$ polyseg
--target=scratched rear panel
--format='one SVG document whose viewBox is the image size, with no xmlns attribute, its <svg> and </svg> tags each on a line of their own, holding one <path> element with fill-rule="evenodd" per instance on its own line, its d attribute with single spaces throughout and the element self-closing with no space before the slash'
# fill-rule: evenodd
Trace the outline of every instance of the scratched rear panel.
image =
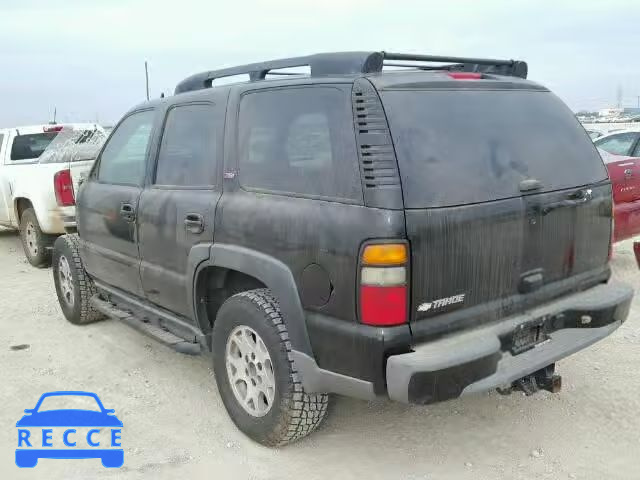
<svg viewBox="0 0 640 480">
<path fill-rule="evenodd" d="M 543 280 L 541 288 L 564 280 L 561 288 L 550 289 L 548 295 L 537 295 L 534 303 L 541 303 L 569 289 L 579 290 L 591 271 L 594 277 L 600 276 L 607 262 L 611 220 L 610 186 L 604 185 L 593 189 L 593 200 L 585 204 L 553 210 L 544 215 L 538 207 L 566 197 L 567 191 L 542 194 L 475 205 L 430 209 L 414 209 L 406 211 L 407 233 L 411 243 L 412 261 L 412 320 L 432 319 L 450 313 L 449 320 L 462 320 L 468 310 L 465 326 L 490 322 L 533 306 L 519 290 L 523 276 L 530 272 L 541 272 Z M 419 312 L 418 307 L 424 303 L 461 294 L 465 295 L 463 302 L 441 308 Z"/>
</svg>

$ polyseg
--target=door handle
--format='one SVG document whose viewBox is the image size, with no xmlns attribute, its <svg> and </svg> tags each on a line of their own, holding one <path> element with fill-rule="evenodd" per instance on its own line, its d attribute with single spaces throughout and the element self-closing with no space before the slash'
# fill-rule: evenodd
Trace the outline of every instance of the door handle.
<svg viewBox="0 0 640 480">
<path fill-rule="evenodd" d="M 120 212 L 120 216 L 125 220 L 129 222 L 134 222 L 136 217 L 135 212 L 135 208 L 130 204 L 126 203 L 122 203 L 121 206 Z"/>
<path fill-rule="evenodd" d="M 196 234 L 202 233 L 204 230 L 204 220 L 201 214 L 190 213 L 186 215 L 184 222 L 186 229 L 190 232 Z"/>
<path fill-rule="evenodd" d="M 542 215 L 546 215 L 552 211 L 559 208 L 575 206 L 589 202 L 593 199 L 593 193 L 592 189 L 583 189 L 575 192 L 569 195 L 568 199 L 548 204 L 541 207 L 541 211 Z"/>
</svg>

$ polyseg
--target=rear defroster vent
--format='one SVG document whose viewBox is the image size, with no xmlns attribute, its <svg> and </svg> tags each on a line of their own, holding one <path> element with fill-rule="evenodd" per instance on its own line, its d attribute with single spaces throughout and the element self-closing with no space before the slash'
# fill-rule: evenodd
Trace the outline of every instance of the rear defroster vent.
<svg viewBox="0 0 640 480">
<path fill-rule="evenodd" d="M 369 81 L 365 79 L 360 79 L 354 83 L 352 94 L 354 121 L 365 204 L 372 207 L 402 209 L 402 199 L 398 169 L 393 145 L 386 117 L 379 96 Z"/>
</svg>

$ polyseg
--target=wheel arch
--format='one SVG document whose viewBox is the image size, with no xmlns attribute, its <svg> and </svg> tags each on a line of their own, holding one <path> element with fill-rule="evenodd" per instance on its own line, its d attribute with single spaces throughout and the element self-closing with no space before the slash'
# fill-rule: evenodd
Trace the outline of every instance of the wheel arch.
<svg viewBox="0 0 640 480">
<path fill-rule="evenodd" d="M 24 196 L 16 196 L 13 201 L 14 208 L 14 212 L 17 223 L 19 225 L 24 211 L 29 208 L 33 208 L 35 209 L 33 203 L 28 197 Z M 37 212 L 36 215 L 37 218 Z"/>
<path fill-rule="evenodd" d="M 193 307 L 193 318 L 203 331 L 210 328 L 206 306 L 202 301 L 202 286 L 207 277 L 208 269 L 215 268 L 220 269 L 220 275 L 227 275 L 229 271 L 238 272 L 259 281 L 256 287 L 263 286 L 270 289 L 278 300 L 289 335 L 293 349 L 305 353 L 313 358 L 311 346 L 306 326 L 305 316 L 294 277 L 290 269 L 281 261 L 273 257 L 251 249 L 234 245 L 222 244 L 208 244 L 193 247 L 189 256 L 189 267 L 193 272 L 193 280 L 189 294 Z"/>
</svg>

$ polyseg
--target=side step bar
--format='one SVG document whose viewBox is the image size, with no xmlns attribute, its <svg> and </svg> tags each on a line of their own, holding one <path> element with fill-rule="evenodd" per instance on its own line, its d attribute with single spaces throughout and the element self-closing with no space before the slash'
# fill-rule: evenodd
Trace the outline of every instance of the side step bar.
<svg viewBox="0 0 640 480">
<path fill-rule="evenodd" d="M 182 338 L 177 336 L 157 325 L 143 320 L 125 311 L 118 308 L 112 304 L 99 298 L 96 294 L 91 299 L 92 305 L 99 311 L 108 317 L 113 318 L 122 322 L 165 345 L 170 347 L 181 353 L 192 355 L 197 355 L 201 353 L 201 345 L 198 343 L 193 343 L 186 341 Z"/>
</svg>

